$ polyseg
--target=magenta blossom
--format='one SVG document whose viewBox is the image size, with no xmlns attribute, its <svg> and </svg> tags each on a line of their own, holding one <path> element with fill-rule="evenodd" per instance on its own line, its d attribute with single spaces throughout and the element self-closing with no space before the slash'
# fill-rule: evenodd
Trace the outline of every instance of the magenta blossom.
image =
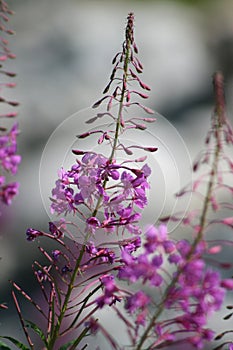
<svg viewBox="0 0 233 350">
<path fill-rule="evenodd" d="M 98 306 L 101 308 L 106 305 L 108 305 L 110 306 L 121 300 L 117 295 L 118 289 L 115 283 L 114 276 L 112 275 L 107 275 L 109 276 L 105 276 L 101 277 L 101 283 L 102 283 L 104 288 L 104 292 L 96 301 Z"/>
<path fill-rule="evenodd" d="M 150 187 L 147 179 L 151 172 L 149 167 L 145 165 L 140 169 L 130 168 L 114 162 L 110 163 L 108 159 L 102 155 L 91 152 L 86 152 L 83 156 L 81 161 L 77 160 L 77 163 L 67 173 L 63 168 L 60 172 L 59 178 L 56 182 L 56 186 L 52 191 L 52 200 L 51 209 L 52 213 L 62 214 L 75 213 L 80 210 L 80 206 L 83 205 L 89 210 L 90 216 L 87 217 L 87 232 L 94 234 L 98 228 L 104 228 L 107 232 L 123 230 L 127 230 L 133 234 L 140 234 L 141 232 L 138 223 L 141 218 L 140 210 L 146 206 L 147 203 L 146 190 Z M 103 210 L 104 216 L 102 220 L 96 217 L 96 213 L 97 208 Z"/>
<path fill-rule="evenodd" d="M 12 199 L 17 195 L 18 195 L 19 185 L 19 183 L 15 182 L 11 183 L 9 183 L 3 186 L 0 186 L 0 197 L 1 201 L 7 205 L 9 205 L 12 203 Z"/>
</svg>

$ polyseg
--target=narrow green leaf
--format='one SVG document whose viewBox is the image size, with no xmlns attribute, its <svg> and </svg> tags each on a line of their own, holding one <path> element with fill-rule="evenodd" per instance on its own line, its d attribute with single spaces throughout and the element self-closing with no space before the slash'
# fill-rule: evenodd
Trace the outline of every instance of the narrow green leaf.
<svg viewBox="0 0 233 350">
<path fill-rule="evenodd" d="M 59 350 L 66 350 L 70 347 L 69 346 L 74 344 L 76 340 L 71 340 L 73 341 L 70 341 L 59 348 Z"/>
<path fill-rule="evenodd" d="M 0 342 L 0 350 L 12 350 L 7 346 L 9 345 L 7 345 L 1 341 Z"/>
<path fill-rule="evenodd" d="M 60 346 L 59 350 L 67 350 L 69 345 L 71 345 L 70 350 L 75 350 L 77 345 L 79 344 L 82 339 L 86 336 L 89 330 L 89 328 L 85 328 L 81 333 L 78 338 L 75 339 L 66 344 L 64 344 L 61 348 Z M 81 349 L 85 349 L 86 345 L 85 346 Z"/>
<path fill-rule="evenodd" d="M 26 320 L 27 324 L 26 323 L 26 327 L 33 329 L 36 334 L 39 335 L 40 339 L 44 342 L 45 345 L 47 345 L 46 338 L 43 332 L 40 327 L 39 328 L 36 324 L 29 320 Z"/>
<path fill-rule="evenodd" d="M 25 350 L 30 350 L 30 348 L 29 348 L 19 341 L 9 336 L 0 336 L 0 338 L 6 339 L 10 341 L 17 347 L 20 349 Z M 6 347 L 5 348 L 3 347 L 4 350 L 11 350 L 10 348 Z M 3 346 L 5 345 L 3 342 Z M 1 342 L 0 345 L 2 346 Z"/>
</svg>

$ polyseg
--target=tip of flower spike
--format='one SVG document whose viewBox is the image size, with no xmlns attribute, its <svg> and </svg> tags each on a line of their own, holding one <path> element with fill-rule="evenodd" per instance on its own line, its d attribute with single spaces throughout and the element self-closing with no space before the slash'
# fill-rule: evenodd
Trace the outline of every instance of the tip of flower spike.
<svg viewBox="0 0 233 350">
<path fill-rule="evenodd" d="M 221 125 L 225 124 L 226 120 L 225 111 L 225 106 L 224 87 L 224 78 L 222 73 L 220 72 L 216 72 L 213 77 L 213 81 L 215 97 L 215 112 L 218 118 L 218 121 L 220 125 Z"/>
<path fill-rule="evenodd" d="M 129 41 L 132 45 L 134 42 L 134 32 L 133 34 L 134 26 L 134 16 L 133 12 L 130 12 L 128 15 L 127 20 L 127 24 L 125 33 L 126 41 Z"/>
</svg>

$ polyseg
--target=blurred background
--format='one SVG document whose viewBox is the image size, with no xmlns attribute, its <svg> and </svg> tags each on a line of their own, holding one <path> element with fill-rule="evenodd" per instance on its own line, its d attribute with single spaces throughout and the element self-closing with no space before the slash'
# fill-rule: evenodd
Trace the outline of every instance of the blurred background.
<svg viewBox="0 0 233 350">
<path fill-rule="evenodd" d="M 21 184 L 20 194 L 11 207 L 3 209 L 0 228 L 0 302 L 7 301 L 11 310 L 0 313 L 0 334 L 5 333 L 20 337 L 22 333 L 14 315 L 14 308 L 9 297 L 9 280 L 17 280 L 21 285 L 29 287 L 31 282 L 31 264 L 38 254 L 36 244 L 31 244 L 25 240 L 25 232 L 28 227 L 32 227 L 46 230 L 49 218 L 44 207 L 39 188 L 39 174 L 40 160 L 47 141 L 52 133 L 63 120 L 80 110 L 89 107 L 98 99 L 107 83 L 112 69 L 111 61 L 116 52 L 120 50 L 124 35 L 127 14 L 132 10 L 135 14 L 135 37 L 139 52 L 139 56 L 144 66 L 143 80 L 151 87 L 149 106 L 164 116 L 177 130 L 183 139 L 192 158 L 203 145 L 203 139 L 208 129 L 213 106 L 212 75 L 217 70 L 224 72 L 228 115 L 232 121 L 233 98 L 233 0 L 179 0 L 96 1 L 62 0 L 13 0 L 8 2 L 15 14 L 11 19 L 11 26 L 16 32 L 16 36 L 11 38 L 10 45 L 17 58 L 11 65 L 13 71 L 17 72 L 17 86 L 10 94 L 21 103 L 19 121 L 21 133 L 19 140 L 19 151 L 23 158 L 18 177 Z"/>
</svg>

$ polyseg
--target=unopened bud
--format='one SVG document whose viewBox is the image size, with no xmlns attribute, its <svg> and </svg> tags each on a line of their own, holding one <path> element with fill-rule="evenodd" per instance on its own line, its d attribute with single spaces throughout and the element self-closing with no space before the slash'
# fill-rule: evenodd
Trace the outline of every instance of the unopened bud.
<svg viewBox="0 0 233 350">
<path fill-rule="evenodd" d="M 97 108 L 103 101 L 104 100 L 110 96 L 106 96 L 104 97 L 93 104 L 92 108 Z"/>
<path fill-rule="evenodd" d="M 0 56 L 0 61 L 6 61 L 7 59 L 7 55 L 4 55 Z"/>
<path fill-rule="evenodd" d="M 76 150 L 72 150 L 72 153 L 76 155 L 82 155 L 86 154 L 86 151 Z"/>
<path fill-rule="evenodd" d="M 136 43 L 134 41 L 133 46 L 134 51 L 137 55 L 138 52 L 138 49 Z"/>
<path fill-rule="evenodd" d="M 145 147 L 143 148 L 145 151 L 154 152 L 158 150 L 158 147 Z"/>
</svg>

